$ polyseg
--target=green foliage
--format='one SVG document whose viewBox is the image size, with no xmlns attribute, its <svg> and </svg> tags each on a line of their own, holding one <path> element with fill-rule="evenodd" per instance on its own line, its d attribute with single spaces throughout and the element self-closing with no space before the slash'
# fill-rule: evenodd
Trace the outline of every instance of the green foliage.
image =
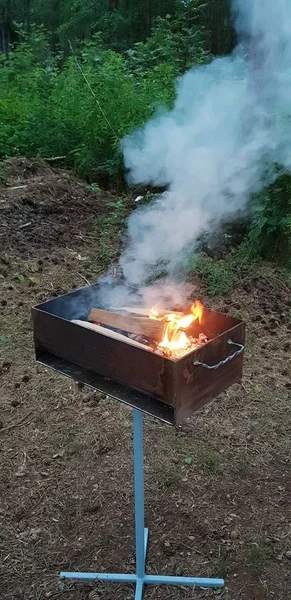
<svg viewBox="0 0 291 600">
<path fill-rule="evenodd" d="M 203 64 L 210 59 L 211 53 L 222 54 L 230 51 L 235 41 L 230 19 L 230 0 L 162 0 L 143 2 L 136 0 L 31 0 L 23 3 L 19 0 L 4 0 L 1 14 L 0 59 L 0 182 L 2 177 L 1 160 L 8 156 L 20 155 L 48 157 L 65 156 L 63 165 L 73 168 L 90 182 L 108 180 L 113 184 L 123 179 L 123 169 L 120 142 L 124 136 L 145 123 L 159 107 L 170 108 L 174 102 L 176 76 L 193 66 Z M 278 261 L 291 271 L 291 176 L 278 172 L 280 176 L 274 184 L 252 199 L 253 222 L 247 241 L 227 256 L 223 261 L 214 261 L 205 256 L 195 257 L 192 252 L 184 262 L 182 271 L 187 274 L 196 269 L 207 286 L 210 295 L 226 293 L 252 269 L 257 256 Z"/>
<path fill-rule="evenodd" d="M 291 268 L 291 176 L 287 174 L 282 174 L 270 187 L 266 189 L 260 194 L 253 198 L 253 224 L 249 235 L 249 239 L 252 245 L 252 253 L 265 258 L 270 259 L 280 263 L 284 263 Z"/>
<path fill-rule="evenodd" d="M 122 137 L 146 121 L 153 113 L 156 106 L 170 106 L 174 96 L 174 72 L 172 66 L 162 63 L 156 65 L 137 79 L 129 69 L 123 57 L 114 51 L 102 49 L 99 36 L 83 44 L 79 57 L 71 56 L 62 64 L 60 57 L 52 57 L 48 49 L 48 42 L 42 27 L 34 27 L 29 35 L 21 32 L 23 41 L 14 48 L 0 72 L 0 120 L 1 126 L 0 157 L 18 154 L 46 157 L 57 155 L 66 156 L 67 165 L 75 168 L 80 175 L 95 178 L 101 173 L 106 173 L 112 178 L 117 177 L 122 168 L 120 141 Z"/>
<path fill-rule="evenodd" d="M 88 276 L 95 276 L 106 270 L 110 265 L 117 258 L 125 228 L 130 208 L 121 197 L 115 202 L 111 202 L 108 204 L 109 212 L 104 216 L 98 218 L 96 226 L 96 234 L 98 241 L 96 251 L 94 248 L 94 254 L 93 259 L 90 265 L 88 265 L 87 272 Z"/>
<path fill-rule="evenodd" d="M 154 20 L 158 15 L 163 16 L 168 12 L 173 13 L 177 0 L 159 0 L 154 3 L 150 1 L 146 3 L 134 0 L 86 0 L 50 0 L 32 0 L 32 18 L 37 24 L 44 23 L 48 30 L 53 32 L 53 46 L 60 46 L 63 50 L 68 51 L 68 39 L 75 40 L 89 39 L 95 34 L 100 32 L 105 47 L 114 49 L 119 52 L 125 50 L 137 40 L 141 41 L 149 34 Z"/>
<path fill-rule="evenodd" d="M 24 263 L 24 264 L 20 269 L 20 271 L 15 274 L 15 278 L 19 280 L 21 282 L 29 284 L 35 284 L 39 283 L 39 279 L 36 274 L 38 271 L 38 267 L 36 264 L 32 264 Z"/>
<path fill-rule="evenodd" d="M 193 65 L 201 64 L 209 59 L 204 28 L 207 5 L 203 0 L 189 0 L 185 2 L 159 0 L 158 6 L 144 6 L 131 0 L 110 1 L 78 0 L 47 3 L 43 0 L 31 0 L 30 11 L 15 0 L 9 9 L 14 18 L 21 17 L 21 24 L 13 24 L 14 44 L 1 56 L 0 83 L 0 159 L 15 155 L 39 156 L 44 158 L 54 156 L 65 156 L 63 166 L 73 167 L 80 176 L 87 177 L 90 181 L 103 180 L 105 175 L 113 183 L 122 179 L 123 167 L 120 142 L 124 136 L 143 124 L 161 107 L 171 108 L 175 97 L 175 76 Z M 142 30 L 138 30 L 138 18 L 144 22 Z M 124 52 L 134 42 L 132 49 Z M 47 34 L 44 23 L 51 33 Z M 11 23 L 6 26 L 11 30 Z"/>
<path fill-rule="evenodd" d="M 199 19 L 206 21 L 205 12 L 207 5 L 201 0 L 190 0 L 186 3 L 181 3 L 178 7 L 177 12 L 172 16 L 168 13 L 165 18 L 158 17 L 155 22 L 155 26 L 152 31 L 150 37 L 144 42 L 138 42 L 134 44 L 133 48 L 127 51 L 128 64 L 131 69 L 139 73 L 155 66 L 161 62 L 164 62 L 171 66 L 173 70 L 176 74 L 180 74 L 192 67 L 206 63 L 211 57 L 206 44 L 206 34 L 203 25 L 199 24 Z"/>
<path fill-rule="evenodd" d="M 6 53 L 10 43 L 17 40 L 17 31 L 15 27 L 15 22 L 21 22 L 26 32 L 30 31 L 32 24 L 43 25 L 51 33 L 50 46 L 53 52 L 60 50 L 67 55 L 69 51 L 68 40 L 80 40 L 91 39 L 94 34 L 100 33 L 105 47 L 113 49 L 119 52 L 124 52 L 136 42 L 142 42 L 149 36 L 154 23 L 157 17 L 170 17 L 183 23 L 185 39 L 193 27 L 193 19 L 199 28 L 205 27 L 207 50 L 215 54 L 224 54 L 230 52 L 235 41 L 230 12 L 231 0 L 154 0 L 145 1 L 139 0 L 43 0 L 2 0 L 0 51 Z"/>
<path fill-rule="evenodd" d="M 209 296 L 222 295 L 229 293 L 233 288 L 237 280 L 236 274 L 228 263 L 224 261 L 217 261 L 205 256 L 200 256 L 197 261 L 196 267 L 196 271 L 201 275 L 202 281 L 206 286 L 207 290 Z"/>
<path fill-rule="evenodd" d="M 252 246 L 248 240 L 247 240 L 238 247 L 234 249 L 226 255 L 224 259 L 220 260 L 215 260 L 204 254 L 189 254 L 182 268 L 182 272 L 191 278 L 194 271 L 199 274 L 203 283 L 207 290 L 208 295 L 212 297 L 218 295 L 222 295 L 230 293 L 238 282 L 239 282 L 253 271 L 256 265 L 256 257 L 254 256 Z"/>
</svg>

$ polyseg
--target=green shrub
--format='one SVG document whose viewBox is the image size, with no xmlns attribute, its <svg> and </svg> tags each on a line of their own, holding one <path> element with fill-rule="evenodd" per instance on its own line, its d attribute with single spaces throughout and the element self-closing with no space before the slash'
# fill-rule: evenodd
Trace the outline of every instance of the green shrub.
<svg viewBox="0 0 291 600">
<path fill-rule="evenodd" d="M 253 198 L 253 224 L 249 234 L 249 239 L 252 245 L 252 250 L 253 254 L 285 264 L 291 269 L 291 176 L 288 174 L 282 174 L 272 185 L 267 188 L 260 194 Z"/>
<path fill-rule="evenodd" d="M 76 57 L 71 46 L 72 55 L 65 59 L 61 53 L 53 54 L 50 49 L 49 38 L 43 26 L 32 26 L 29 35 L 18 26 L 19 43 L 12 47 L 8 59 L 0 54 L 0 161 L 8 156 L 21 155 L 46 157 L 65 156 L 62 165 L 74 168 L 79 175 L 93 182 L 106 176 L 112 184 L 123 178 L 123 164 L 119 142 L 124 136 L 145 123 L 155 112 L 158 107 L 172 107 L 174 99 L 176 75 L 193 65 L 207 62 L 210 56 L 206 49 L 206 34 L 200 20 L 206 5 L 200 0 L 190 0 L 172 15 L 157 19 L 150 37 L 123 54 L 103 48 L 100 33 L 82 44 Z M 252 198 L 251 207 L 253 219 L 247 242 L 222 261 L 215 262 L 206 257 L 197 259 L 190 253 L 182 265 L 186 273 L 196 268 L 206 283 L 210 294 L 225 293 L 245 272 L 256 256 L 278 261 L 291 269 L 291 176 L 281 172 L 278 166 L 278 181 Z M 124 26 L 119 17 L 116 26 Z"/>
<path fill-rule="evenodd" d="M 93 178 L 103 171 L 113 178 L 117 176 L 122 167 L 120 140 L 128 133 L 146 121 L 154 113 L 156 106 L 170 106 L 174 96 L 174 69 L 166 63 L 157 64 L 137 78 L 128 68 L 125 59 L 119 54 L 111 50 L 102 50 L 98 36 L 93 41 L 85 42 L 79 57 L 71 56 L 62 64 L 61 57 L 53 59 L 47 50 L 47 41 L 42 28 L 34 28 L 32 34 L 16 46 L 0 71 L 0 158 L 17 154 L 36 155 L 43 157 L 64 155 L 68 166 L 73 166 L 80 175 Z"/>
</svg>

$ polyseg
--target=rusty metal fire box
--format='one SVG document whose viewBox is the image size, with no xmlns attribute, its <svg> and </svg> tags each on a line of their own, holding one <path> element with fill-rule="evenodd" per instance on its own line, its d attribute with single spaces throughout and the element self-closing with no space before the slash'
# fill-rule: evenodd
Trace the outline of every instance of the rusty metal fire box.
<svg viewBox="0 0 291 600">
<path fill-rule="evenodd" d="M 43 303 L 32 309 L 35 349 L 37 361 L 70 377 L 103 392 L 108 395 L 171 424 L 179 424 L 197 410 L 232 385 L 240 380 L 242 376 L 245 334 L 245 326 L 242 320 L 204 308 L 202 323 L 193 325 L 196 334 L 203 332 L 211 340 L 201 347 L 176 360 L 128 344 L 101 334 L 71 322 L 72 318 L 87 320 L 92 305 L 102 307 L 102 295 L 97 284 L 76 290 Z"/>
</svg>

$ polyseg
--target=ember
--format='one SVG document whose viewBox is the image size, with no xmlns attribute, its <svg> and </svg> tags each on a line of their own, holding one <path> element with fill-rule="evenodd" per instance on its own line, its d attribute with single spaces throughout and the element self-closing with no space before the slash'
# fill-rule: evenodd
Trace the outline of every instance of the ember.
<svg viewBox="0 0 291 600">
<path fill-rule="evenodd" d="M 192 305 L 190 314 L 176 313 L 176 312 L 165 314 L 163 310 L 161 314 L 155 307 L 150 310 L 150 319 L 159 320 L 165 323 L 163 339 L 158 343 L 157 348 L 162 353 L 171 358 L 180 358 L 186 354 L 204 345 L 208 340 L 206 336 L 201 332 L 198 337 L 195 338 L 185 332 L 193 323 L 196 320 L 201 323 L 203 308 L 202 304 L 198 300 Z"/>
</svg>

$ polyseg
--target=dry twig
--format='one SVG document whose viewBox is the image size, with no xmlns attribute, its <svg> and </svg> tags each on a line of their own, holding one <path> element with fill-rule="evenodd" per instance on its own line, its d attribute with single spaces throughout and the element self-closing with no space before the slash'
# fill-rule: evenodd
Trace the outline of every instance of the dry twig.
<svg viewBox="0 0 291 600">
<path fill-rule="evenodd" d="M 27 418 L 33 414 L 33 411 L 31 411 L 25 415 L 22 419 L 15 423 L 13 423 L 7 426 L 0 429 L 0 434 L 3 432 L 7 431 L 15 427 L 19 427 L 27 424 L 31 421 L 26 421 Z"/>
<path fill-rule="evenodd" d="M 87 285 L 90 285 L 90 283 L 81 273 L 77 272 L 77 275 L 86 282 Z"/>
</svg>

